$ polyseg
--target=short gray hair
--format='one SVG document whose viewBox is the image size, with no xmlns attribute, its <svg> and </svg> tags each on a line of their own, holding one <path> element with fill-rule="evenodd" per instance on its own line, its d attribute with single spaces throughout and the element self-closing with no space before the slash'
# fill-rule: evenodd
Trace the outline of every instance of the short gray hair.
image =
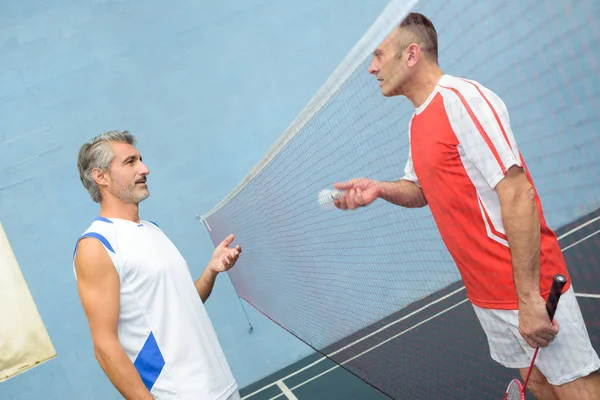
<svg viewBox="0 0 600 400">
<path fill-rule="evenodd" d="M 137 139 L 127 130 L 122 131 L 114 130 L 105 132 L 97 136 L 88 143 L 84 144 L 80 149 L 78 156 L 78 169 L 83 186 L 87 189 L 94 202 L 99 203 L 102 199 L 101 194 L 92 174 L 92 170 L 96 168 L 102 171 L 107 171 L 114 156 L 110 142 L 120 142 L 135 145 Z"/>
</svg>

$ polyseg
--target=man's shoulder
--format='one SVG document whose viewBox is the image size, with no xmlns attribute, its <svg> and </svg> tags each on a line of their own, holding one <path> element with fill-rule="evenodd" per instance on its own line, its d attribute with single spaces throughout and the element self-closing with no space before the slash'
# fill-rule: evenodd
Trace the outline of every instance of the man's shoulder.
<svg viewBox="0 0 600 400">
<path fill-rule="evenodd" d="M 439 87 L 450 89 L 455 92 L 458 91 L 463 97 L 470 98 L 476 97 L 477 98 L 486 97 L 490 95 L 497 96 L 495 91 L 480 81 L 473 79 L 462 77 L 457 77 L 446 75 L 440 81 Z"/>
<path fill-rule="evenodd" d="M 478 87 L 483 87 L 482 83 L 476 80 L 470 78 L 445 74 L 439 79 L 438 86 L 450 88 L 457 88 L 473 86 Z"/>
<path fill-rule="evenodd" d="M 118 226 L 114 222 L 107 218 L 101 217 L 96 217 L 90 224 L 84 232 L 82 236 L 93 233 L 96 233 L 104 235 L 112 236 L 116 230 Z"/>
<path fill-rule="evenodd" d="M 502 99 L 493 90 L 476 80 L 445 75 L 438 85 L 443 99 L 446 110 L 451 112 L 454 111 L 462 113 L 466 110 L 474 110 L 482 108 L 488 108 L 492 105 L 496 105 L 502 103 Z"/>
<path fill-rule="evenodd" d="M 82 234 L 80 234 L 76 241 L 73 256 L 73 258 L 82 239 L 90 238 L 97 239 L 108 250 L 114 253 L 116 252 L 115 234 L 116 230 L 116 224 L 109 219 L 102 217 L 96 217 L 87 227 Z"/>
<path fill-rule="evenodd" d="M 160 228 L 158 224 L 155 221 L 151 220 L 142 220 L 141 223 L 154 228 L 160 230 Z"/>
</svg>

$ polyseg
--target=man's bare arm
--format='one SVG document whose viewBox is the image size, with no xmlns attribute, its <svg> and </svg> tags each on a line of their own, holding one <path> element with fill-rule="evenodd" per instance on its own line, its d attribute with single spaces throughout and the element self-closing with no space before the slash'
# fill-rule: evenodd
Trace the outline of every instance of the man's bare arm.
<svg viewBox="0 0 600 400">
<path fill-rule="evenodd" d="M 408 208 L 419 208 L 427 205 L 427 201 L 423 193 L 422 189 L 413 182 L 402 179 L 401 180 L 392 182 L 378 182 L 380 189 L 379 197 L 393 204 Z"/>
<path fill-rule="evenodd" d="M 521 335 L 532 348 L 547 346 L 558 333 L 558 324 L 549 319 L 546 309 L 545 302 L 540 292 L 540 254 L 541 240 L 539 214 L 535 197 L 535 191 L 521 167 L 512 167 L 507 172 L 505 176 L 495 188 L 500 200 L 502 220 L 511 254 L 514 279 L 519 305 L 519 331 Z"/>
<path fill-rule="evenodd" d="M 541 244 L 539 216 L 535 198 L 534 188 L 528 180 L 522 168 L 518 167 L 513 167 L 508 170 L 504 179 L 497 185 L 496 189 L 500 202 L 502 219 L 511 253 L 514 277 L 517 292 L 520 303 L 526 303 L 540 297 L 540 248 Z"/>
<path fill-rule="evenodd" d="M 100 242 L 92 238 L 85 238 L 80 241 L 75 259 L 78 289 L 83 308 L 88 320 L 94 347 L 95 355 L 100 365 L 112 383 L 126 400 L 153 400 L 152 396 L 145 386 L 136 369 L 120 345 L 118 334 L 118 318 L 119 314 L 120 286 L 118 275 L 108 254 Z"/>
<path fill-rule="evenodd" d="M 207 267 L 199 279 L 195 282 L 195 286 L 203 303 L 206 301 L 212 292 L 218 272 L 215 271 L 208 267 Z"/>
<path fill-rule="evenodd" d="M 393 182 L 385 182 L 373 180 L 365 178 L 358 178 L 345 182 L 339 182 L 334 184 L 335 189 L 344 191 L 334 202 L 335 206 L 341 209 L 353 209 L 366 206 L 374 202 L 377 198 L 381 198 L 393 204 L 408 208 L 417 208 L 427 206 L 427 201 L 420 187 L 413 182 L 403 179 Z"/>
<path fill-rule="evenodd" d="M 217 245 L 213 253 L 212 257 L 200 278 L 194 283 L 202 302 L 206 302 L 212 291 L 218 274 L 229 270 L 234 266 L 242 250 L 241 246 L 237 245 L 233 248 L 229 248 L 235 237 L 233 234 L 229 234 L 224 240 Z"/>
</svg>

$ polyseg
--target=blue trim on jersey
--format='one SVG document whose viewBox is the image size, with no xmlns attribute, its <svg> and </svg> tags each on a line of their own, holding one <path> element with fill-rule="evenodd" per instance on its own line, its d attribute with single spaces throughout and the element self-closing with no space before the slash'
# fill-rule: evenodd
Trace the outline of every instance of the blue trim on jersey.
<svg viewBox="0 0 600 400">
<path fill-rule="evenodd" d="M 108 223 L 113 223 L 112 221 L 104 217 L 99 216 L 94 219 L 96 221 L 100 221 Z"/>
<path fill-rule="evenodd" d="M 160 227 L 157 225 L 158 224 L 152 221 L 147 221 L 149 222 L 156 226 L 158 228 Z"/>
<path fill-rule="evenodd" d="M 74 259 L 79 241 L 84 238 L 86 237 L 90 237 L 98 239 L 107 249 L 113 253 L 116 253 L 108 240 L 102 235 L 98 233 L 94 232 L 88 232 L 81 236 L 77 241 L 73 254 L 73 259 Z"/>
<path fill-rule="evenodd" d="M 150 391 L 156 382 L 165 364 L 164 359 L 152 332 L 151 331 L 144 345 L 140 351 L 134 362 L 134 365 L 147 389 Z"/>
</svg>

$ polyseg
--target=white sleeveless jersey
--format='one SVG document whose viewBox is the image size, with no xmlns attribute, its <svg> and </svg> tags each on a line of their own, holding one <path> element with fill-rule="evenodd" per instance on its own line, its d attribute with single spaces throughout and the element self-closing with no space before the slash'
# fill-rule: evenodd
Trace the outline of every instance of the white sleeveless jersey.
<svg viewBox="0 0 600 400">
<path fill-rule="evenodd" d="M 157 225 L 148 221 L 143 221 L 139 224 L 131 221 L 98 217 L 80 238 L 91 237 L 98 239 L 105 247 L 120 278 L 120 312 L 118 326 L 119 339 L 124 350 L 134 365 L 144 383 L 156 400 L 225 400 L 237 390 L 237 384 L 228 365 L 214 329 L 196 289 L 186 262 L 178 250 Z"/>
</svg>

